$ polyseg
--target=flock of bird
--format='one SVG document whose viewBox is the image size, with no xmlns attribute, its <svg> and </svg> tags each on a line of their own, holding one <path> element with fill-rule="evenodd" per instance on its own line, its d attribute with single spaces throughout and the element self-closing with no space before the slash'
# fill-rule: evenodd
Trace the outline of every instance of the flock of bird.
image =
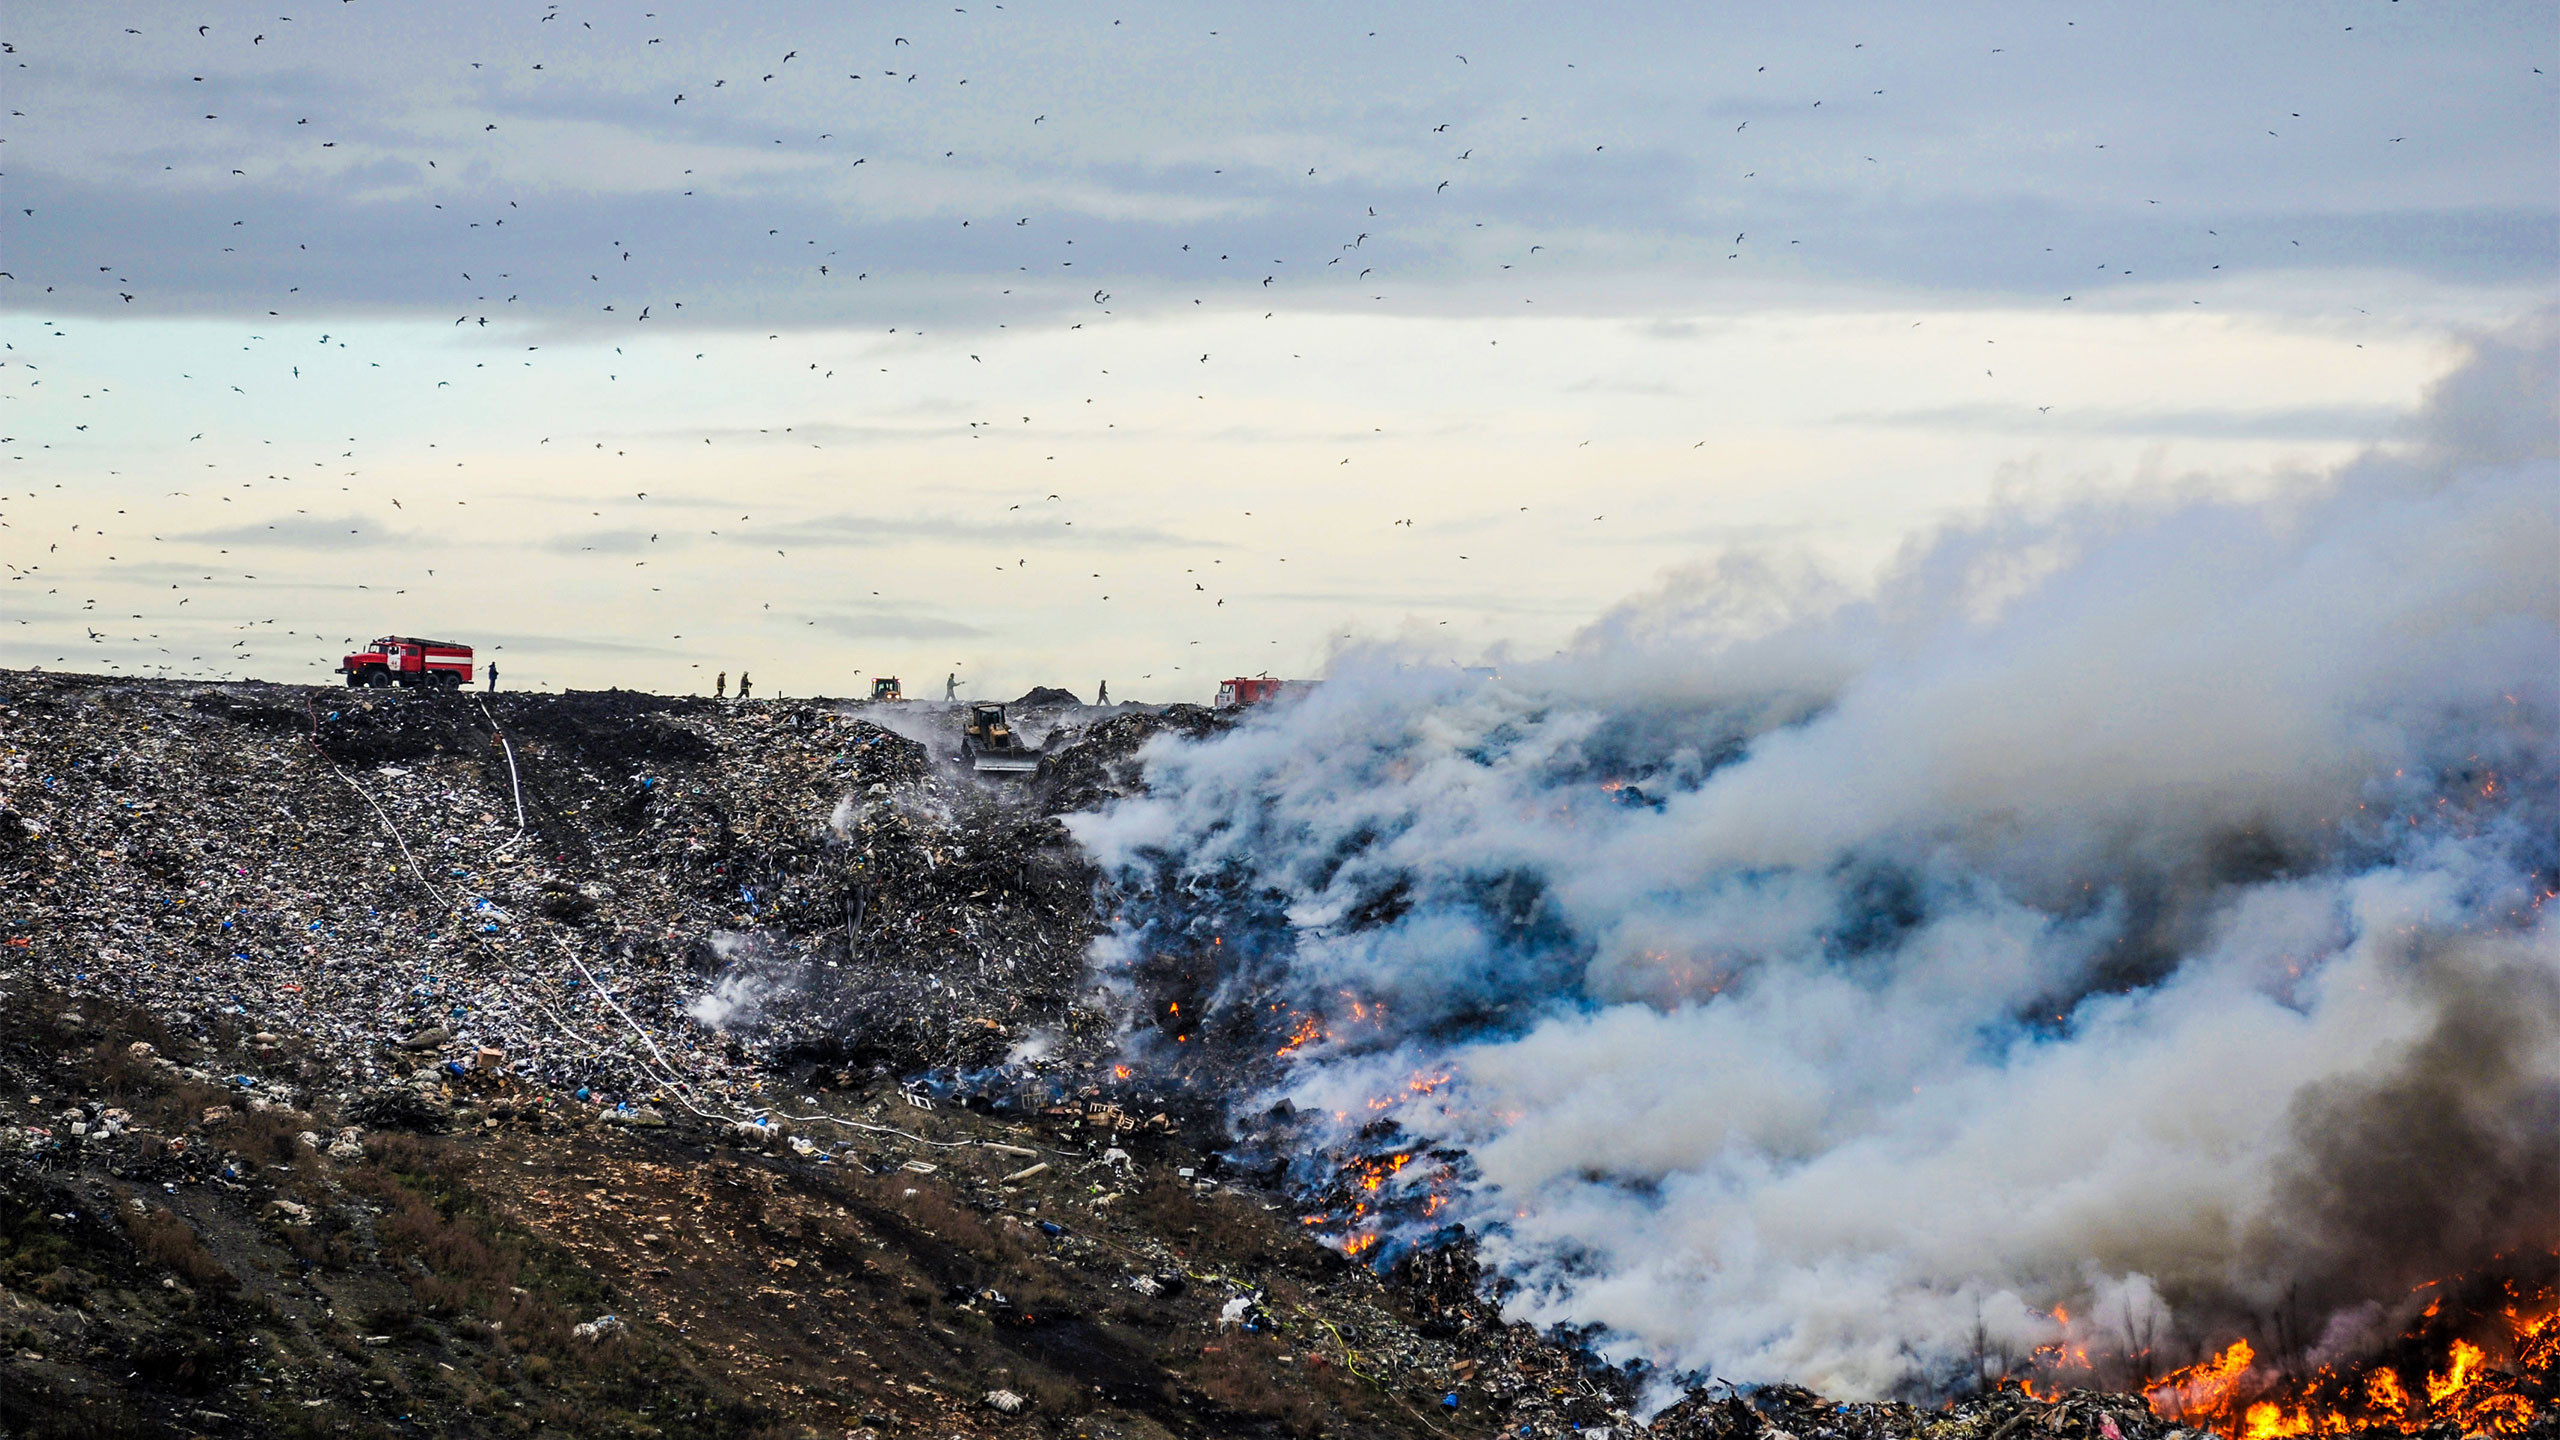
<svg viewBox="0 0 2560 1440">
<path fill-rule="evenodd" d="M 361 639 L 326 621 L 308 577 L 261 577 L 252 556 L 297 548 L 332 554 L 347 540 L 367 541 L 367 506 L 386 502 L 414 538 L 431 511 L 465 509 L 483 491 L 420 492 L 429 464 L 484 471 L 506 461 L 458 415 L 457 432 L 394 457 L 370 453 L 353 415 L 331 430 L 332 444 L 245 434 L 255 420 L 308 431 L 289 386 L 383 369 L 354 337 L 381 311 L 450 316 L 446 329 L 470 332 L 469 348 L 446 352 L 453 373 L 408 376 L 411 388 L 491 397 L 546 380 L 558 366 L 600 361 L 604 386 L 641 378 L 660 385 L 670 356 L 740 368 L 735 351 L 786 339 L 758 316 L 781 309 L 809 322 L 793 329 L 789 375 L 771 374 L 772 387 L 843 381 L 834 418 L 863 416 L 861 381 L 899 365 L 987 364 L 981 355 L 996 337 L 1077 334 L 1181 312 L 1340 314 L 1368 306 L 1392 308 L 1398 287 L 1509 286 L 1524 307 L 1537 304 L 1535 277 L 1554 277 L 1559 253 L 1575 250 L 1573 233 L 1541 237 L 1490 209 L 1471 213 L 1469 177 L 1506 148 L 1525 150 L 1533 117 L 1463 52 L 1432 63 L 1457 68 L 1457 90 L 1437 80 L 1415 92 L 1463 97 L 1447 102 L 1464 115 L 1419 126 L 1411 154 L 1440 156 L 1439 175 L 1334 183 L 1320 163 L 1282 169 L 1260 154 L 1202 166 L 1196 183 L 1216 195 L 1253 201 L 1294 182 L 1286 210 L 1267 202 L 1258 208 L 1312 221 L 1156 220 L 1139 227 L 1083 221 L 1044 184 L 954 215 L 949 204 L 884 205 L 879 198 L 893 186 L 936 187 L 935 165 L 957 174 L 964 151 L 1002 152 L 1021 172 L 1039 177 L 1041 145 L 1064 143 L 1058 102 L 1019 104 L 1012 135 L 935 145 L 900 115 L 915 94 L 970 95 L 988 116 L 1006 114 L 1007 96 L 965 90 L 989 44 L 946 18 L 880 39 L 819 36 L 703 66 L 696 78 L 668 85 L 655 103 L 671 118 L 639 156 L 586 155 L 585 164 L 630 169 L 664 162 L 665 172 L 642 184 L 648 212 L 621 212 L 607 225 L 566 197 L 527 183 L 512 197 L 501 178 L 523 164 L 511 127 L 554 124 L 540 89 L 574 74 L 630 77 L 660 73 L 667 24 L 653 13 L 585 16 L 555 3 L 515 14 L 514 59 L 457 60 L 451 93 L 502 97 L 428 154 L 408 140 L 409 164 L 374 158 L 360 171 L 334 171 L 335 204 L 362 190 L 361 230 L 294 210 L 288 186 L 310 186 L 309 167 L 336 164 L 326 151 L 389 149 L 365 114 L 365 98 L 294 83 L 326 62 L 327 48 L 303 40 L 315 23 L 290 17 L 162 25 L 196 50 L 172 49 L 150 25 L 102 27 L 42 45 L 24 38 L 0 42 L 10 74 L 48 65 L 65 75 L 96 67 L 99 46 L 150 42 L 163 65 L 153 82 L 184 94 L 216 97 L 186 111 L 192 134 L 135 137 L 134 147 L 168 152 L 167 173 L 186 163 L 192 172 L 160 192 L 50 186 L 46 202 L 14 205 L 8 220 L 21 239 L 0 262 L 0 302 L 17 320 L 0 356 L 0 457 L 0 554 L 10 628 L 71 635 L 94 654 L 19 641 L 14 662 L 94 663 L 123 672 L 217 677 L 276 663 L 334 664 L 332 646 Z M 60 343 L 128 316 L 162 318 L 208 310 L 218 318 L 196 332 L 202 351 L 167 355 L 169 396 L 146 399 L 137 414 L 216 415 L 228 457 L 261 449 L 296 455 L 237 479 L 243 461 L 189 462 L 185 453 L 212 433 L 191 418 L 150 461 L 171 483 L 153 489 L 157 509 L 103 503 L 133 492 L 46 457 L 58 443 L 71 452 L 111 437 L 91 434 L 84 404 L 108 394 L 91 353 Z M 753 507 L 715 525 L 707 518 L 739 485 L 717 430 L 685 436 L 723 458 L 696 464 L 698 492 L 674 497 L 638 488 L 587 515 L 601 523 L 593 533 L 565 532 L 553 547 L 562 562 L 593 556 L 629 568 L 629 592 L 665 595 L 666 561 L 653 559 L 676 543 L 720 542 L 736 554 L 723 574 L 768 579 L 762 556 L 788 562 L 795 533 L 828 545 L 823 523 L 806 533 L 801 519 L 755 525 Z M 1032 479 L 1018 488 L 1025 498 L 953 524 L 986 549 L 1010 545 L 1023 553 L 980 558 L 1001 575 L 1071 564 L 1080 497 Z M 1179 576 L 1131 574 L 1142 562 L 1124 553 L 1104 571 L 1075 566 L 1095 606 L 1142 586 L 1152 608 L 1177 589 L 1212 616 L 1225 609 L 1248 558 L 1285 566 L 1289 539 L 1321 545 L 1324 537 L 1263 535 L 1260 553 L 1192 554 Z M 344 548 L 350 564 L 335 571 L 355 590 L 452 598 L 454 554 L 438 587 L 432 547 Z M 986 394 L 971 401 L 981 415 L 951 422 L 949 438 L 1038 437 L 1042 460 L 1120 424 L 1110 418 L 1034 426 L 1033 403 Z M 946 600 L 944 593 L 890 594 L 858 582 L 784 610 L 805 629 L 823 628 L 826 616 L 791 613 L 849 600 L 913 634 L 965 636 L 969 627 L 911 619 Z M 1801 97 L 1770 89 L 1769 117 L 1820 110 L 1826 99 L 1865 106 L 1870 125 L 1841 137 L 1862 163 L 1883 167 L 1893 134 L 1886 85 L 1852 96 Z M 1749 224 L 1690 237 L 1694 260 L 1738 263 L 1756 255 L 1787 266 L 1807 267 L 1805 235 L 1779 235 L 1763 249 Z M 590 457 L 628 458 L 634 446 L 667 448 L 661 418 L 646 401 L 626 417 L 628 437 L 544 434 L 527 447 L 539 455 L 583 447 Z M 1556 505 L 1517 508 L 1512 520 L 1525 536 L 1551 535 L 1557 525 L 1606 525 L 1607 510 L 1561 496 Z M 734 195 L 757 174 L 790 176 L 804 188 L 776 202 L 772 225 L 748 226 Z M 800 113 L 853 117 L 747 145 L 741 135 L 773 124 L 770 95 L 796 94 Z M 44 231 L 53 205 L 67 207 L 60 232 L 148 253 L 68 258 Z M 1281 645 L 1273 634 L 1242 636 L 1232 626 L 1213 632 L 1218 651 L 1187 673 L 1242 665 L 1245 644 Z M 1605 134 L 1569 144 L 1542 130 L 1536 143 L 1545 155 L 1577 154 L 1587 166 L 1617 165 Z M 1384 480 L 1375 488 L 1376 525 L 1405 535 L 1418 528 L 1406 499 Z M 3 149 L 21 172 L 50 147 L 75 148 L 53 117 L 54 125 Z M 113 193 L 154 220 L 143 232 L 114 234 L 110 215 L 79 213 Z M 830 431 L 760 426 L 755 444 L 826 447 Z M 900 217 L 888 228 L 909 231 L 896 245 L 840 221 L 869 207 Z M 1098 367 L 1083 403 L 1098 418 L 1132 392 L 1103 384 L 1111 372 Z M 252 618 L 241 608 L 262 584 L 301 612 Z M 207 171 L 226 171 L 242 213 L 214 216 L 200 197 L 225 193 Z M 59 533 L 39 551 L 17 522 L 39 511 Z M 9 484 L 29 463 L 73 478 L 37 486 Z M 2110 257 L 2083 273 L 2111 281 L 2133 277 L 2137 268 Z M 943 497 L 907 493 L 898 502 L 915 514 L 946 509 Z M 200 621 L 192 608 L 208 586 L 230 613 Z M 1760 181 L 1751 149 L 1735 149 L 1740 181 Z M 1215 374 L 1218 354 L 1206 350 L 1183 362 L 1195 374 Z M 583 467 L 555 498 L 595 493 Z M 1733 146 L 1754 145 L 1753 115 L 1732 126 Z M 507 582 L 538 598 L 542 586 L 514 566 Z M 682 630 L 634 640 L 685 650 Z M 627 355 L 616 334 L 645 337 L 646 355 Z M 208 507 L 244 512 L 235 522 L 204 523 Z M 230 381 L 261 373 L 270 378 L 266 395 Z M 325 17 L 343 44 L 354 14 Z M 703 55 L 706 36 L 681 36 L 686 56 Z M 80 569 L 60 569 L 63 543 L 76 546 Z M 2078 289 L 2057 289 L 2051 306 L 2075 305 Z M 9 107 L 9 124 L 29 119 L 23 100 Z M 2206 261 L 2191 278 L 2210 279 L 2222 262 Z M 129 602 L 100 610 L 99 596 L 111 592 Z M 927 334 L 947 331 L 945 348 L 925 346 Z M 82 488 L 94 487 L 100 504 L 81 506 Z M 1123 28 L 1122 20 L 1093 20 L 1099 32 Z M 1182 547 L 1167 544 L 1140 553 L 1179 555 Z M 1180 655 L 1162 658 L 1158 670 L 1180 669 Z M 416 57 L 420 67 L 439 63 L 432 48 Z M 386 362 L 416 371 L 412 353 Z M 410 489 L 406 501 L 383 488 L 393 482 Z M 263 285 L 264 301 L 243 304 L 243 296 Z M 150 438 L 126 432 L 113 439 L 141 444 Z M 1478 551 L 1448 549 L 1463 564 Z M 213 646 L 226 625 L 237 637 Z M 1251 215 L 1256 203 L 1225 207 Z M 561 105 L 571 120 L 580 101 Z"/>
</svg>

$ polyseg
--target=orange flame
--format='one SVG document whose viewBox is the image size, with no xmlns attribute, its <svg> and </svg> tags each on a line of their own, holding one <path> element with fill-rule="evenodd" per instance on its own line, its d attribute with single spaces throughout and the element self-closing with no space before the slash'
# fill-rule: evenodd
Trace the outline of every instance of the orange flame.
<svg viewBox="0 0 2560 1440">
<path fill-rule="evenodd" d="M 2308 1374 L 2261 1367 L 2250 1343 L 2239 1339 L 2206 1360 L 2173 1372 L 2147 1390 L 2155 1414 L 2238 1440 L 2281 1440 L 2377 1431 L 2411 1434 L 2444 1429 L 2469 1437 L 2521 1435 L 2536 1419 L 2532 1388 L 2560 1366 L 2560 1290 L 2527 1288 L 2526 1296 L 2491 1312 L 2434 1296 L 2412 1327 L 2386 1354 L 2403 1357 L 2320 1367 Z M 2519 1293 L 2514 1281 L 2505 1283 L 2508 1296 Z M 2409 1377 L 2423 1379 L 2414 1394 Z"/>
<path fill-rule="evenodd" d="M 2148 1394 L 2154 1411 L 2167 1417 L 2180 1418 L 2186 1415 L 2218 1413 L 2227 1409 L 2255 1360 L 2254 1348 L 2245 1340 L 2236 1340 L 2217 1357 L 2173 1372 Z"/>
<path fill-rule="evenodd" d="M 2396 1372 L 2388 1368 L 2377 1368 L 2368 1376 L 2365 1388 L 2365 1401 L 2378 1414 L 2396 1420 L 2405 1415 L 2408 1407 L 2408 1395 Z"/>
<path fill-rule="evenodd" d="M 2481 1350 L 2469 1342 L 2456 1339 L 2450 1349 L 2450 1366 L 2445 1374 L 2428 1376 L 2426 1388 L 2430 1406 L 2441 1406 L 2470 1386 L 2483 1358 Z"/>
</svg>

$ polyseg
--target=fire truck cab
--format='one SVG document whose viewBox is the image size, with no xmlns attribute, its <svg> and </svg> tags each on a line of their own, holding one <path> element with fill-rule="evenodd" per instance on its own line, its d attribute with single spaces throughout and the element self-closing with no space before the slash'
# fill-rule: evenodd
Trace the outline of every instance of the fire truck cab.
<svg viewBox="0 0 2560 1440">
<path fill-rule="evenodd" d="M 371 643 L 365 650 L 346 655 L 340 667 L 350 688 L 393 685 L 458 689 L 472 682 L 474 652 L 470 646 L 413 637 L 385 636 Z"/>
</svg>

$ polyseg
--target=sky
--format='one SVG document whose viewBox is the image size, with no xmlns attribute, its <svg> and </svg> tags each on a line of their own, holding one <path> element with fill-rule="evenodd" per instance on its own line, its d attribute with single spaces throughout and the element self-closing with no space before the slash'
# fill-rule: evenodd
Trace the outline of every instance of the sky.
<svg viewBox="0 0 2560 1440">
<path fill-rule="evenodd" d="M 153 6 L 30 0 L 0 18 L 0 666 L 326 683 L 349 645 L 389 631 L 464 641 L 499 659 L 507 688 L 698 690 L 750 670 L 761 694 L 855 694 L 878 675 L 1000 699 L 1042 683 L 1121 699 L 1204 700 L 1228 674 L 1317 675 L 1350 645 L 1473 664 L 1548 655 L 1626 596 L 1741 555 L 1868 582 L 1944 525 L 2159 493 L 2268 493 L 2406 434 L 2421 394 L 2478 334 L 2560 301 L 2560 33 L 2546 4 L 1978 4 L 1899 13 L 1852 6 L 383 4 L 378 0 Z"/>
</svg>

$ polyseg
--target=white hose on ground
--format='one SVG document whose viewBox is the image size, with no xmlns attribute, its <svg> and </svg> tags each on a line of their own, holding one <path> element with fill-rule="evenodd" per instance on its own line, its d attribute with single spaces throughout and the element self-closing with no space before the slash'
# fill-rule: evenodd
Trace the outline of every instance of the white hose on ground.
<svg viewBox="0 0 2560 1440">
<path fill-rule="evenodd" d="M 520 779 L 511 744 L 487 707 L 484 700 L 474 697 L 490 726 L 493 736 L 499 740 L 508 760 L 515 812 L 517 833 L 521 835 L 525 828 L 525 817 L 522 803 Z"/>
<path fill-rule="evenodd" d="M 335 774 L 360 796 L 372 809 L 418 877 L 419 881 L 440 904 L 450 909 L 452 904 L 432 882 L 378 802 L 331 757 L 319 749 L 316 739 L 316 711 L 314 749 Z"/>
<path fill-rule="evenodd" d="M 646 1077 L 667 1089 L 679 1105 L 700 1119 L 737 1123 L 772 1118 L 801 1123 L 827 1123 L 858 1131 L 895 1136 L 919 1145 L 940 1149 L 972 1148 L 989 1142 L 973 1140 L 938 1142 L 911 1132 L 823 1113 L 796 1115 L 761 1109 L 732 1108 L 726 1115 L 703 1109 L 693 1101 L 699 1087 L 687 1079 L 647 1032 L 611 995 L 582 962 L 571 956 L 570 960 L 596 995 L 648 1049 L 657 1062 L 655 1067 L 637 1057 L 616 1056 L 582 1037 L 536 996 L 528 996 L 565 1038 L 594 1056 L 630 1060 Z M 336 775 L 363 798 L 430 893 L 453 918 L 468 919 L 429 879 L 395 824 L 371 794 L 317 744 L 317 720 L 315 708 L 313 748 Z M 499 947 L 475 936 L 478 946 L 505 963 L 517 963 Z M 520 783 L 516 791 L 520 834 L 522 827 Z M 516 771 L 510 745 L 508 752 L 512 780 Z M 492 731 L 505 740 L 491 716 Z M 1053 1154 L 1068 1155 L 1074 1152 L 1051 1150 Z"/>
</svg>

